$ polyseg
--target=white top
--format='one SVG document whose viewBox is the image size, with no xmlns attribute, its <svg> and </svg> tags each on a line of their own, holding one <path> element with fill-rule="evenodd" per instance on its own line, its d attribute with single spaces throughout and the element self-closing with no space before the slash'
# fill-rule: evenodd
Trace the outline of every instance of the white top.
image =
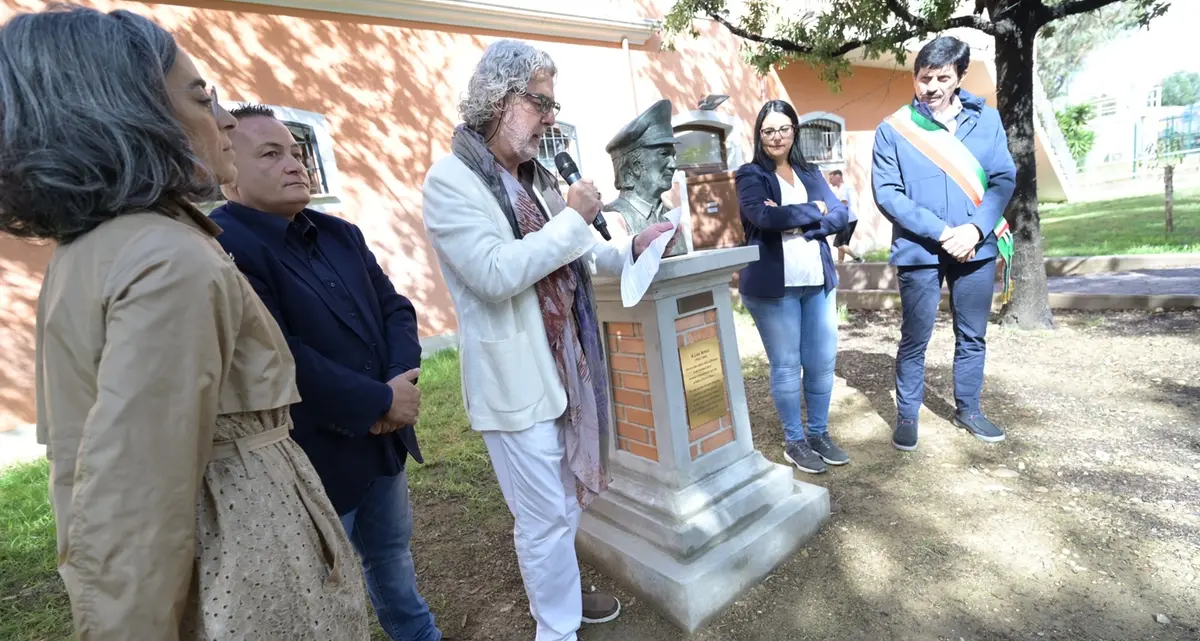
<svg viewBox="0 0 1200 641">
<path fill-rule="evenodd" d="M 847 183 L 843 182 L 841 185 L 835 186 L 830 183 L 830 189 L 838 199 L 846 201 L 848 207 L 853 207 L 852 198 L 852 193 Z"/>
<path fill-rule="evenodd" d="M 631 236 L 601 242 L 580 215 L 568 207 L 553 217 L 538 231 L 516 241 L 503 211 L 485 183 L 454 154 L 437 161 L 427 174 L 423 187 L 423 214 L 425 226 L 455 308 L 458 324 L 463 396 L 471 426 L 477 431 L 518 431 L 562 416 L 568 402 L 547 337 L 535 284 L 551 272 L 586 255 L 600 276 L 619 275 L 632 244 Z"/>
<path fill-rule="evenodd" d="M 848 221 L 856 221 L 855 211 L 854 194 L 847 183 L 843 182 L 840 186 L 829 185 L 832 191 L 838 199 L 845 202 L 849 212 Z"/>
<path fill-rule="evenodd" d="M 824 286 L 824 277 L 819 242 L 806 239 L 800 234 L 783 233 L 784 283 L 785 287 L 807 286 Z M 781 206 L 804 204 L 810 201 L 801 179 L 793 173 L 794 186 L 776 176 L 781 188 Z"/>
</svg>

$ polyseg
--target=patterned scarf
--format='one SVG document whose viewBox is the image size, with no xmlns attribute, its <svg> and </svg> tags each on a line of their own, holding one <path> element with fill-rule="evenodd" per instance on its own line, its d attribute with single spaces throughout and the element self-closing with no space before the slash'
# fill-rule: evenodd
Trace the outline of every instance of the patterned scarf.
<svg viewBox="0 0 1200 641">
<path fill-rule="evenodd" d="M 555 360 L 557 372 L 567 394 L 565 437 L 568 464 L 575 478 L 577 500 L 583 508 L 608 487 L 608 385 L 600 329 L 593 299 L 590 269 L 584 258 L 556 270 L 535 284 L 547 337 Z M 535 160 L 520 166 L 521 182 L 500 166 L 480 134 L 461 124 L 455 131 L 452 142 L 453 153 L 484 181 L 500 205 L 517 239 L 540 230 L 551 216 L 556 215 L 567 207 L 553 175 Z M 550 212 L 543 212 L 527 187 L 539 193 Z"/>
</svg>

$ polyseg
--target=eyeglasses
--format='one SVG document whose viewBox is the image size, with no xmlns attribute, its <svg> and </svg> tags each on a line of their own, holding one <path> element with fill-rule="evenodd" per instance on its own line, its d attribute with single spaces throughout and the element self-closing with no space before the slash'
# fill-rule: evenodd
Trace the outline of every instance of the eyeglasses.
<svg viewBox="0 0 1200 641">
<path fill-rule="evenodd" d="M 777 136 L 786 137 L 790 135 L 794 132 L 795 128 L 789 125 L 790 126 L 784 126 L 777 129 L 764 129 L 760 131 L 761 135 L 765 138 L 773 138 Z"/>
<path fill-rule="evenodd" d="M 562 106 L 548 97 L 540 94 L 532 93 L 528 93 L 523 96 L 534 104 L 539 112 L 544 115 L 552 112 L 556 117 Z"/>
</svg>

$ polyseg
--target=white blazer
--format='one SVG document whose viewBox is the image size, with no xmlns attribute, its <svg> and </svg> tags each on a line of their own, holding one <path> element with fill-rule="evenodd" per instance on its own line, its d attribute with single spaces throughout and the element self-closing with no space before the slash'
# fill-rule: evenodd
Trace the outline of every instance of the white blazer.
<svg viewBox="0 0 1200 641">
<path fill-rule="evenodd" d="M 463 399 L 473 428 L 479 431 L 518 431 L 559 417 L 565 412 L 567 399 L 546 334 L 534 285 L 553 271 L 590 253 L 594 272 L 603 275 L 619 274 L 632 247 L 632 237 L 605 242 L 597 238 L 579 213 L 569 207 L 551 218 L 542 229 L 517 241 L 501 207 L 484 182 L 456 156 L 450 155 L 437 162 L 428 172 L 423 187 L 423 216 L 426 229 L 454 303 L 458 322 Z"/>
</svg>

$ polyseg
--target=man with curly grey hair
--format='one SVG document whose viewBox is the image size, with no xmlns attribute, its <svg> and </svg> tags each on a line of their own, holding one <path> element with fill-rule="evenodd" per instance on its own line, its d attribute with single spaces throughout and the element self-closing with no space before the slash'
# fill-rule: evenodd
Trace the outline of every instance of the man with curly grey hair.
<svg viewBox="0 0 1200 641">
<path fill-rule="evenodd" d="M 425 179 L 423 212 L 426 228 L 454 302 L 458 318 L 464 399 L 473 428 L 482 433 L 503 495 L 513 515 L 515 547 L 539 641 L 573 641 L 580 624 L 612 621 L 621 609 L 615 597 L 596 593 L 583 595 L 574 544 L 582 508 L 607 488 L 608 384 L 591 284 L 591 273 L 619 274 L 629 255 L 635 258 L 672 224 L 654 224 L 635 236 L 602 243 L 589 227 L 602 203 L 591 181 L 576 181 L 563 199 L 556 178 L 536 160 L 543 132 L 554 123 L 559 106 L 554 100 L 555 65 L 547 54 L 517 40 L 493 42 L 477 65 L 460 108 L 464 123 L 455 129 L 451 154 L 434 165 Z"/>
</svg>

